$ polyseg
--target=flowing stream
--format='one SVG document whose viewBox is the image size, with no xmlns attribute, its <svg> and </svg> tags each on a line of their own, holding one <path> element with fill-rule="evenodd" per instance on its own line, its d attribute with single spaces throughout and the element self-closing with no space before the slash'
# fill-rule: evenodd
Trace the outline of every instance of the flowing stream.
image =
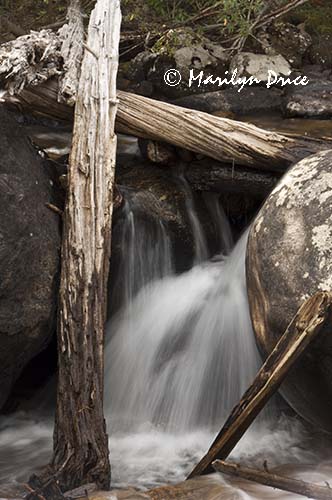
<svg viewBox="0 0 332 500">
<path fill-rule="evenodd" d="M 249 315 L 245 281 L 245 255 L 247 232 L 233 245 L 230 229 L 226 218 L 216 200 L 209 201 L 210 211 L 214 213 L 222 247 L 231 250 L 208 260 L 209 252 L 192 201 L 189 197 L 187 207 L 197 247 L 196 262 L 192 269 L 180 275 L 174 274 L 172 250 L 167 228 L 157 219 L 149 227 L 137 219 L 135 204 L 128 195 L 122 232 L 124 253 L 119 268 L 118 283 L 120 291 L 117 300 L 117 311 L 107 326 L 105 410 L 109 428 L 113 486 L 125 487 L 131 484 L 143 488 L 181 481 L 206 451 L 230 411 L 254 377 L 261 363 L 253 334 Z M 273 465 L 289 463 L 310 463 L 319 461 L 310 444 L 310 436 L 297 419 L 283 416 L 277 411 L 277 404 L 272 402 L 236 447 L 232 456 L 244 462 L 262 465 L 264 459 Z M 48 460 L 51 448 L 52 418 L 40 405 L 40 413 L 24 412 L 0 419 L 0 481 L 22 481 Z M 267 498 L 258 488 L 255 492 L 243 493 L 242 498 Z"/>
</svg>

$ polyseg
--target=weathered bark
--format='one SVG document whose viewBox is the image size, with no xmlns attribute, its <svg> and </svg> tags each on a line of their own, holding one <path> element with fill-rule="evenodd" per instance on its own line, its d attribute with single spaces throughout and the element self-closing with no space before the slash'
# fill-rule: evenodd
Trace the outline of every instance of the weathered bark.
<svg viewBox="0 0 332 500">
<path fill-rule="evenodd" d="M 83 18 L 80 9 L 80 0 L 72 0 L 68 10 L 67 19 L 68 17 L 68 23 L 63 26 L 60 31 L 60 37 L 63 41 L 61 47 L 61 53 L 64 63 L 64 69 L 65 73 L 61 76 L 59 84 L 59 96 L 60 100 L 65 99 L 69 105 L 73 105 L 75 102 L 77 83 L 79 79 L 80 70 L 84 47 L 84 31 Z"/>
<path fill-rule="evenodd" d="M 114 126 L 116 111 L 116 80 L 121 16 L 119 0 L 98 0 L 90 18 L 87 42 L 89 48 L 84 54 L 76 102 L 72 150 L 70 155 L 67 200 L 64 217 L 64 228 L 62 252 L 62 265 L 59 307 L 58 342 L 59 368 L 56 418 L 52 467 L 62 489 L 71 489 L 85 482 L 95 482 L 100 488 L 109 488 L 110 470 L 106 429 L 103 413 L 103 363 L 104 325 L 106 317 L 106 294 L 109 266 L 113 191 L 116 145 Z"/>
<path fill-rule="evenodd" d="M 117 130 L 132 135 L 167 142 L 186 149 L 202 154 L 220 161 L 227 161 L 234 162 L 251 167 L 261 168 L 267 170 L 282 171 L 297 160 L 324 148 L 324 142 L 316 139 L 300 137 L 288 137 L 272 132 L 263 130 L 253 125 L 224 118 L 216 117 L 202 112 L 190 110 L 144 97 L 120 91 L 118 93 L 120 101 L 117 119 Z"/>
<path fill-rule="evenodd" d="M 117 119 L 117 130 L 140 137 L 169 143 L 216 159 L 267 170 L 282 171 L 291 164 L 313 153 L 331 146 L 331 141 L 302 137 L 286 136 L 273 132 L 263 130 L 253 125 L 224 118 L 218 117 L 140 96 L 119 91 L 120 104 Z M 51 89 L 58 86 L 57 78 L 53 82 L 47 81 L 56 76 L 61 76 L 62 70 L 62 43 L 66 47 L 67 41 L 51 32 L 43 30 L 40 34 L 28 35 L 3 45 L 0 50 L 0 79 L 10 95 L 14 95 L 24 104 L 33 105 L 37 111 L 53 116 L 71 117 L 70 109 L 65 113 L 63 107 L 58 111 L 58 103 L 50 104 L 57 92 Z M 47 88 L 35 87 L 43 82 L 47 82 Z M 53 50 L 46 49 L 48 37 Z M 37 103 L 34 95 L 41 95 Z M 32 96 L 31 86 L 35 86 Z M 39 44 L 42 57 L 38 52 Z"/>
<path fill-rule="evenodd" d="M 302 305 L 283 335 L 269 356 L 239 403 L 235 407 L 207 453 L 189 475 L 188 478 L 213 471 L 211 464 L 216 459 L 226 459 L 250 425 L 271 397 L 279 387 L 295 363 L 304 352 L 307 347 L 317 336 L 322 330 L 325 325 L 331 328 L 331 314 L 332 294 L 327 292 L 318 292 Z"/>
<path fill-rule="evenodd" d="M 216 159 L 267 171 L 284 172 L 286 168 L 297 161 L 318 151 L 330 148 L 332 143 L 327 139 L 322 140 L 308 137 L 282 135 L 275 132 L 267 131 L 250 124 L 224 118 L 213 116 L 203 112 L 191 110 L 126 92 L 118 91 L 119 105 L 116 124 L 116 131 L 140 137 L 168 143 Z M 54 101 L 54 97 L 58 92 L 56 79 L 34 88 L 26 88 L 16 97 L 16 101 L 21 103 L 24 107 L 38 112 L 47 116 L 70 120 L 72 113 L 70 109 Z"/>
<path fill-rule="evenodd" d="M 322 486 L 291 478 L 272 473 L 266 471 L 262 471 L 240 466 L 236 464 L 218 460 L 213 463 L 213 467 L 217 472 L 241 478 L 285 491 L 293 493 L 317 500 L 332 500 L 332 488 L 329 486 Z"/>
<path fill-rule="evenodd" d="M 23 36 L 18 38 L 13 41 L 2 44 L 0 48 L 0 84 L 6 88 L 11 96 L 17 94 L 26 87 L 32 86 L 36 86 L 55 76 L 61 76 L 62 72 L 61 39 L 54 33 L 50 30 L 43 30 L 39 32 L 32 32 L 28 35 Z"/>
</svg>

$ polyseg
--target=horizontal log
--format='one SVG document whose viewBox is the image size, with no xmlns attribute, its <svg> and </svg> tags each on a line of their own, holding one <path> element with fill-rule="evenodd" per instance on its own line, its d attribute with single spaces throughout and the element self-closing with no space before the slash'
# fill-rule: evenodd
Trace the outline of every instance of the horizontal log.
<svg viewBox="0 0 332 500">
<path fill-rule="evenodd" d="M 165 142 L 212 158 L 219 161 L 224 161 L 266 171 L 284 172 L 287 167 L 299 160 L 318 151 L 331 148 L 332 141 L 299 136 L 287 136 L 261 129 L 251 124 L 214 116 L 206 113 L 192 110 L 118 90 L 119 104 L 116 126 L 116 131 L 144 138 Z M 26 88 L 13 99 L 25 108 L 55 118 L 63 120 L 72 120 L 72 109 L 64 104 L 57 102 L 58 92 L 58 80 L 52 79 L 38 86 Z M 7 97 L 8 101 L 13 97 Z"/>
<path fill-rule="evenodd" d="M 251 124 L 215 116 L 202 112 L 181 107 L 118 90 L 119 103 L 117 121 L 117 131 L 140 137 L 168 143 L 212 158 L 219 161 L 226 161 L 254 168 L 283 172 L 288 166 L 309 155 L 331 147 L 332 141 L 315 139 L 308 137 L 282 135 L 275 132 L 263 130 Z M 58 87 L 63 75 L 63 60 L 62 47 L 66 45 L 66 29 L 58 35 L 49 30 L 41 30 L 19 38 L 0 47 L 0 81 L 11 96 L 15 95 L 21 102 L 49 115 L 63 119 L 72 119 L 72 112 L 57 102 L 62 97 Z M 42 59 L 36 57 L 40 48 L 44 54 Z M 74 80 L 70 87 L 75 88 Z"/>
<path fill-rule="evenodd" d="M 287 136 L 261 129 L 251 124 L 214 116 L 206 113 L 192 110 L 129 93 L 118 91 L 120 101 L 117 118 L 117 131 L 145 138 L 167 142 L 186 149 L 202 154 L 220 161 L 226 161 L 243 165 L 253 168 L 283 172 L 288 166 L 313 153 L 331 147 L 332 142 L 307 137 Z"/>
<path fill-rule="evenodd" d="M 332 489 L 329 485 L 324 486 L 318 485 L 268 472 L 241 466 L 237 464 L 216 460 L 218 461 L 213 462 L 213 468 L 218 472 L 237 477 L 282 490 L 318 500 L 332 500 Z"/>
<path fill-rule="evenodd" d="M 201 474 L 205 474 L 213 471 L 211 463 L 218 458 L 223 460 L 229 455 L 254 420 L 280 386 L 294 364 L 305 351 L 309 344 L 313 341 L 326 325 L 330 327 L 331 313 L 332 293 L 324 292 L 317 292 L 302 305 L 275 347 L 259 371 L 254 380 L 239 402 L 234 408 L 209 450 L 189 475 L 188 479 Z"/>
</svg>

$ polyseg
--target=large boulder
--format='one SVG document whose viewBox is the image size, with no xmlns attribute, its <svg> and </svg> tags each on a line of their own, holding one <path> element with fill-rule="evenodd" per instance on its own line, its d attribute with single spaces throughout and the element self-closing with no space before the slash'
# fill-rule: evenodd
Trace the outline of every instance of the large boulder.
<svg viewBox="0 0 332 500">
<path fill-rule="evenodd" d="M 52 180 L 45 163 L 32 146 L 24 134 L 23 130 L 6 110 L 0 106 L 0 387 L 0 408 L 8 397 L 11 387 L 27 363 L 47 345 L 54 330 L 57 278 L 59 266 L 59 251 L 60 245 L 59 216 L 47 208 L 46 204 L 52 202 Z"/>
<path fill-rule="evenodd" d="M 247 252 L 247 275 L 248 293 L 251 315 L 258 344 L 264 357 L 269 354 L 302 303 L 317 291 L 323 290 L 332 291 L 332 149 L 303 160 L 291 168 L 285 175 L 264 204 L 250 230 Z M 323 335 L 310 346 L 304 356 L 288 376 L 282 387 L 281 391 L 288 403 L 302 416 L 326 431 L 332 431 L 332 336 L 330 331 L 330 335 Z"/>
</svg>

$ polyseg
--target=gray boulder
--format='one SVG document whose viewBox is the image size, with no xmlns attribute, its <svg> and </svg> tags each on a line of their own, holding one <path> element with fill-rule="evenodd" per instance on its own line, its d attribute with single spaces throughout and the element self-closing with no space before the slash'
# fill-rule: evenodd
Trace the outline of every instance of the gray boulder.
<svg viewBox="0 0 332 500">
<path fill-rule="evenodd" d="M 194 70 L 196 74 L 204 70 L 204 75 L 225 76 L 225 72 L 228 68 L 229 64 L 229 56 L 227 51 L 217 44 L 202 36 L 197 35 L 191 28 L 178 29 L 170 30 L 152 47 L 152 51 L 139 54 L 129 65 L 127 69 L 127 77 L 132 80 L 139 81 L 147 81 L 152 83 L 156 91 L 170 98 L 174 98 L 190 94 L 194 92 L 202 92 L 216 90 L 216 86 L 212 84 L 208 85 L 204 85 L 200 88 L 196 86 L 189 87 L 188 83 L 189 79 L 190 71 Z M 182 78 L 179 85 L 172 86 L 165 84 L 164 75 L 168 69 L 176 69 L 181 74 Z"/>
<path fill-rule="evenodd" d="M 247 250 L 247 281 L 250 310 L 257 341 L 262 354 L 265 358 L 271 351 L 302 303 L 317 291 L 332 291 L 332 220 L 331 216 L 332 204 L 332 149 L 303 160 L 291 168 L 282 179 L 264 204 L 251 228 Z M 321 429 L 332 432 L 332 337 L 328 333 L 320 337 L 312 344 L 287 377 L 281 388 L 282 394 L 295 411 Z"/>
<path fill-rule="evenodd" d="M 264 82 L 268 81 L 269 70 L 273 71 L 278 75 L 289 75 L 291 71 L 291 67 L 288 61 L 280 54 L 274 55 L 256 54 L 248 52 L 243 52 L 234 56 L 230 65 L 230 74 L 237 70 L 237 77 L 253 77 Z"/>
<path fill-rule="evenodd" d="M 281 22 L 276 22 L 271 25 L 266 32 L 266 40 L 276 53 L 282 55 L 292 66 L 297 68 L 300 67 L 304 56 L 308 50 L 312 43 L 312 37 L 300 26 L 295 26 L 289 23 Z"/>
<path fill-rule="evenodd" d="M 284 108 L 285 115 L 289 117 L 331 118 L 332 114 L 332 80 L 309 80 L 309 84 L 305 86 L 290 87 L 285 95 Z"/>
</svg>

